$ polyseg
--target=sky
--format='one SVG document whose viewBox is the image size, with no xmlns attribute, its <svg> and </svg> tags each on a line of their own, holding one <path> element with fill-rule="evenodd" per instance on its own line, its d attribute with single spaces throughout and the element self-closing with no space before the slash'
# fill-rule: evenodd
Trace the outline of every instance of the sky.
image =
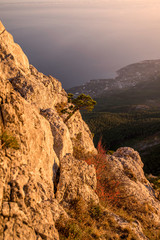
<svg viewBox="0 0 160 240">
<path fill-rule="evenodd" d="M 82 2 L 83 6 L 85 4 L 94 4 L 103 5 L 104 7 L 105 3 L 107 5 L 113 6 L 116 5 L 118 7 L 122 7 L 122 9 L 125 5 L 132 6 L 130 5 L 139 6 L 146 6 L 151 5 L 149 6 L 158 5 L 160 4 L 158 0 L 1 0 L 0 2 L 3 3 L 37 3 L 41 2 L 46 3 L 46 2 L 57 3 L 62 3 L 60 4 L 69 3 L 73 4 L 76 3 L 81 4 Z"/>
<path fill-rule="evenodd" d="M 149 59 L 160 59 L 160 0 L 46 0 L 0 0 L 0 18 L 8 31 L 13 35 L 15 40 L 22 48 L 27 55 L 31 64 L 35 66 L 38 70 L 43 72 L 47 75 L 52 75 L 60 80 L 64 88 L 80 85 L 92 79 L 107 78 L 114 77 L 118 69 L 132 63 Z"/>
</svg>

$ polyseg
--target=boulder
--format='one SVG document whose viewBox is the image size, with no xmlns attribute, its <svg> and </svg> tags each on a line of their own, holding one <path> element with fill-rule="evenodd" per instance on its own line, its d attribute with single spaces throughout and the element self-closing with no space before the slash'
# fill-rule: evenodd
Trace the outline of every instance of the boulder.
<svg viewBox="0 0 160 240">
<path fill-rule="evenodd" d="M 60 167 L 60 177 L 58 183 L 56 195 L 56 199 L 60 202 L 70 202 L 75 199 L 79 197 L 81 197 L 87 202 L 94 201 L 92 202 L 98 203 L 99 201 L 98 197 L 95 193 L 97 180 L 96 179 L 96 173 L 95 169 L 93 165 L 88 165 L 86 162 L 75 159 L 72 155 L 68 154 L 61 160 Z"/>
<path fill-rule="evenodd" d="M 118 188 L 120 192 L 120 200 L 119 204 L 123 207 L 129 210 L 130 208 L 130 212 L 138 211 L 147 216 L 148 221 L 156 227 L 160 227 L 160 202 L 156 198 L 155 193 L 151 185 L 144 175 L 143 168 L 143 164 L 140 157 L 138 152 L 131 148 L 127 147 L 123 147 L 118 149 L 112 156 L 107 157 L 106 168 L 107 180 L 109 183 L 110 179 L 114 179 L 118 182 L 119 186 Z"/>
</svg>

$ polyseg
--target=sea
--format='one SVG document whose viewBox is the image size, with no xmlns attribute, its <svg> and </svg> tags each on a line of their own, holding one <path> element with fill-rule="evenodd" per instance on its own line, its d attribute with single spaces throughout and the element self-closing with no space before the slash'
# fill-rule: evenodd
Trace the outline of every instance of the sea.
<svg viewBox="0 0 160 240">
<path fill-rule="evenodd" d="M 8 31 L 13 35 L 14 39 L 22 48 L 28 57 L 31 64 L 35 66 L 40 71 L 47 75 L 52 75 L 61 81 L 64 88 L 66 89 L 71 87 L 80 85 L 92 79 L 102 79 L 115 77 L 117 70 L 127 65 L 132 63 L 150 59 L 160 59 L 160 1 L 156 0 L 75 0 L 9 0 L 0 0 L 0 19 Z"/>
</svg>

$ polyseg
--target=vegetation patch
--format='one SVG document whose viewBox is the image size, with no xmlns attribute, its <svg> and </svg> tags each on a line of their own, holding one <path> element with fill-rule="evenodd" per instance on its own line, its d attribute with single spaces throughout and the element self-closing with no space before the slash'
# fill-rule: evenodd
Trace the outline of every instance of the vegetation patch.
<svg viewBox="0 0 160 240">
<path fill-rule="evenodd" d="M 112 178 L 109 177 L 108 173 L 112 171 L 112 170 L 110 166 L 107 161 L 108 157 L 106 154 L 105 148 L 103 146 L 101 141 L 100 139 L 97 146 L 98 154 L 96 155 L 89 156 L 89 157 L 84 159 L 89 165 L 93 164 L 96 170 L 97 181 L 97 185 L 96 192 L 99 197 L 100 200 L 106 205 L 108 204 L 106 203 L 112 202 L 112 204 L 116 203 L 119 199 L 120 195 L 119 187 L 120 183 L 118 179 Z"/>
<path fill-rule="evenodd" d="M 20 146 L 16 138 L 17 137 L 15 137 L 6 130 L 2 130 L 1 134 L 0 135 L 0 140 L 1 142 L 0 149 L 4 148 L 2 149 L 11 148 L 17 150 L 21 147 Z"/>
<path fill-rule="evenodd" d="M 93 240 L 97 239 L 118 240 L 122 239 L 131 240 L 136 240 L 135 235 L 129 227 L 125 227 L 121 229 L 116 220 L 114 216 L 104 209 L 101 205 L 91 202 L 87 204 L 81 197 L 80 197 L 70 202 L 69 206 L 65 209 L 70 217 L 67 220 L 61 217 L 56 223 L 56 227 L 59 233 L 61 240 L 71 240 L 75 239 L 80 240 Z"/>
<path fill-rule="evenodd" d="M 67 102 L 61 102 L 63 103 L 58 103 L 55 107 L 57 111 L 57 112 L 60 116 L 64 113 L 62 113 L 64 108 L 66 108 L 67 104 Z"/>
</svg>

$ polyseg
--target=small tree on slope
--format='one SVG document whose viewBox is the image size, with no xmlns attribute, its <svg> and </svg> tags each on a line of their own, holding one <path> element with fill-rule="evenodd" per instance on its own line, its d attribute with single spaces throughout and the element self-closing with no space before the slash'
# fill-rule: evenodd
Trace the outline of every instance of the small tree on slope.
<svg viewBox="0 0 160 240">
<path fill-rule="evenodd" d="M 60 111 L 65 114 L 66 113 L 68 114 L 67 118 L 63 121 L 66 122 L 67 122 L 75 112 L 81 109 L 87 110 L 88 111 L 92 111 L 95 105 L 96 105 L 96 101 L 94 101 L 91 97 L 91 96 L 83 94 L 81 94 L 76 98 L 73 97 L 73 94 L 69 93 L 68 96 L 68 103 L 72 104 L 69 107 L 62 110 Z"/>
</svg>

